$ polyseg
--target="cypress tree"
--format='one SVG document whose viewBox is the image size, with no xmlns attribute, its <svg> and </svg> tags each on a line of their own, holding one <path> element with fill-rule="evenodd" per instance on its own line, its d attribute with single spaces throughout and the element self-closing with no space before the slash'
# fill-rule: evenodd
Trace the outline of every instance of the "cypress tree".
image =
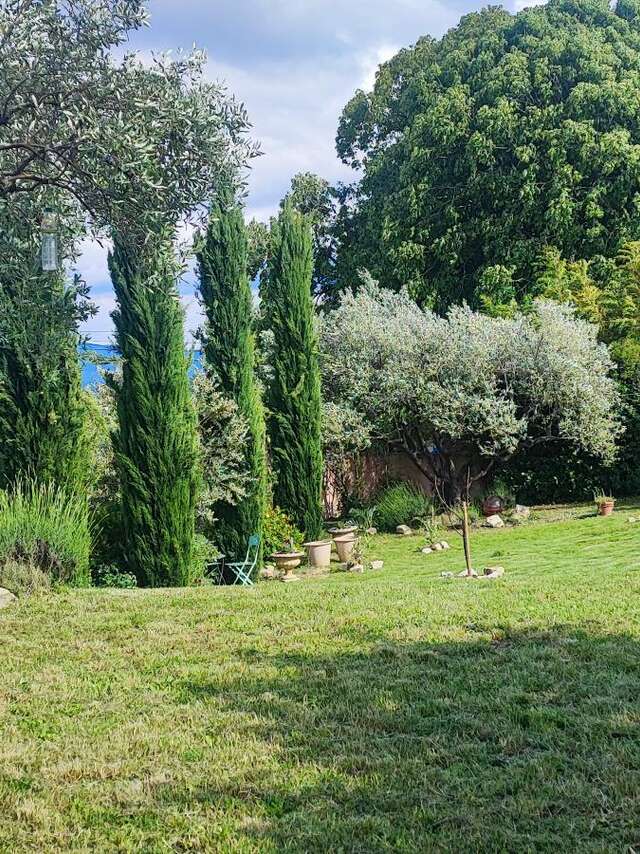
<svg viewBox="0 0 640 854">
<path fill-rule="evenodd" d="M 79 494 L 85 493 L 89 477 L 88 446 L 86 439 L 84 403 L 78 354 L 78 322 L 89 315 L 84 286 L 77 278 L 70 286 L 62 272 L 42 272 L 40 260 L 40 223 L 42 212 L 33 199 L 0 208 L 0 249 L 3 259 L 0 281 L 0 488 L 5 488 L 21 477 L 32 478 L 40 483 L 52 483 L 65 490 Z M 72 244 L 72 236 L 62 234 L 63 251 Z"/>
<path fill-rule="evenodd" d="M 128 566 L 143 586 L 185 586 L 191 579 L 192 553 L 197 482 L 197 439 L 195 413 L 192 403 L 187 372 L 188 362 L 184 345 L 183 314 L 176 286 L 176 266 L 171 240 L 160 233 L 140 249 L 117 237 L 108 262 L 119 308 L 113 314 L 117 342 L 122 358 L 122 382 L 110 381 L 116 393 L 118 425 L 114 438 L 115 455 L 120 479 L 125 556 Z"/>
<path fill-rule="evenodd" d="M 261 538 L 266 496 L 266 459 L 264 410 L 254 371 L 254 336 L 252 318 L 252 296 L 247 271 L 248 243 L 242 212 L 230 194 L 222 193 L 211 209 L 209 224 L 202 248 L 198 255 L 201 300 L 206 317 L 203 341 L 206 369 L 217 382 L 223 394 L 237 404 L 239 414 L 244 418 L 248 429 L 247 441 L 243 449 L 248 482 L 247 493 L 235 507 L 226 502 L 218 502 L 213 509 L 217 520 L 214 537 L 221 551 L 238 559 L 244 557 L 248 538 L 253 534 L 259 534 Z"/>
<path fill-rule="evenodd" d="M 274 502 L 289 515 L 311 540 L 319 536 L 322 525 L 321 496 L 323 466 L 321 444 L 321 401 L 320 378 L 311 290 L 313 259 L 311 230 L 307 220 L 287 202 L 272 227 L 268 273 L 263 284 L 262 293 L 265 321 L 273 336 L 272 375 L 267 394 L 268 426 L 274 481 Z"/>
</svg>

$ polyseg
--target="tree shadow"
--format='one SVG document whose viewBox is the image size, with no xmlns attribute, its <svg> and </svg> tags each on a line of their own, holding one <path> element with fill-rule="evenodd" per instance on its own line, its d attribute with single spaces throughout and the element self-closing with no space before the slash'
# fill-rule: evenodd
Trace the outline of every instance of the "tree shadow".
<svg viewBox="0 0 640 854">
<path fill-rule="evenodd" d="M 157 797 L 182 804 L 240 800 L 251 818 L 241 830 L 250 846 L 260 850 L 325 851 L 624 851 L 640 841 L 640 643 L 632 636 L 592 634 L 587 626 L 515 633 L 470 623 L 471 640 L 444 644 L 362 640 L 362 650 L 329 656 L 286 653 L 266 657 L 257 650 L 238 649 L 244 664 L 230 691 L 228 681 L 185 682 L 176 687 L 182 703 L 212 702 L 239 716 L 251 737 L 267 744 L 272 760 L 230 779 L 186 791 L 158 791 Z"/>
</svg>

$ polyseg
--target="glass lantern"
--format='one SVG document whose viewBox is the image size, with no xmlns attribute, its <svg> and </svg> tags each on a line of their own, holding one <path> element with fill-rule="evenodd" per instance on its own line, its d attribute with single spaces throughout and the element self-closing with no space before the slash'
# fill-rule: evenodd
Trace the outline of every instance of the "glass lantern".
<svg viewBox="0 0 640 854">
<path fill-rule="evenodd" d="M 57 215 L 53 213 L 45 213 L 42 218 L 41 233 L 41 266 L 43 271 L 50 272 L 58 270 L 58 236 L 57 232 L 58 228 Z"/>
</svg>

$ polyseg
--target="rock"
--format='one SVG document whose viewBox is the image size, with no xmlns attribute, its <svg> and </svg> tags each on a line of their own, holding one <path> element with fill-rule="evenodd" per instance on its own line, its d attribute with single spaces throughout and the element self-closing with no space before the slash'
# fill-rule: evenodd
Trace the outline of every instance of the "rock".
<svg viewBox="0 0 640 854">
<path fill-rule="evenodd" d="M 409 536 L 412 534 L 412 530 L 409 526 L 405 525 L 399 525 L 396 529 L 396 533 L 403 536 Z"/>
<path fill-rule="evenodd" d="M 450 548 L 450 545 L 445 541 L 441 541 L 440 545 L 442 546 L 442 549 L 446 550 Z"/>
<path fill-rule="evenodd" d="M 0 609 L 8 607 L 16 601 L 17 597 L 12 592 L 5 588 L 0 587 Z"/>
<path fill-rule="evenodd" d="M 384 562 L 381 560 L 375 560 L 371 561 L 371 569 L 374 570 L 380 570 L 384 567 Z"/>
<path fill-rule="evenodd" d="M 349 567 L 349 571 L 353 573 L 363 573 L 364 571 L 364 566 L 360 564 L 359 564 L 354 565 Z"/>
<path fill-rule="evenodd" d="M 487 518 L 485 521 L 485 526 L 493 528 L 500 528 L 504 527 L 504 522 L 500 516 L 496 514 Z"/>
<path fill-rule="evenodd" d="M 260 572 L 260 577 L 266 580 L 270 580 L 274 579 L 278 577 L 278 573 L 273 565 L 267 564 Z"/>
<path fill-rule="evenodd" d="M 453 573 L 451 572 L 442 572 L 441 575 L 442 578 L 451 578 L 453 577 Z"/>
<path fill-rule="evenodd" d="M 484 570 L 483 577 L 488 579 L 492 579 L 499 578 L 505 575 L 505 568 L 501 566 L 495 566 L 491 567 L 486 567 Z"/>
<path fill-rule="evenodd" d="M 478 574 L 476 570 L 472 570 L 472 572 L 471 576 L 468 575 L 467 570 L 464 570 L 458 574 L 458 578 L 463 578 L 467 577 L 478 578 Z"/>
<path fill-rule="evenodd" d="M 529 518 L 531 514 L 531 510 L 530 507 L 524 505 L 516 504 L 514 510 L 515 514 L 520 517 L 524 519 Z"/>
<path fill-rule="evenodd" d="M 366 530 L 367 535 L 373 536 L 377 534 L 378 532 L 377 528 L 373 527 L 371 527 Z"/>
<path fill-rule="evenodd" d="M 432 546 L 432 550 L 435 551 L 442 551 L 443 549 L 443 547 L 441 543 L 436 543 Z"/>
<path fill-rule="evenodd" d="M 421 550 L 422 554 L 426 554 L 425 555 L 433 553 L 433 549 L 430 547 L 426 547 L 422 549 Z"/>
</svg>

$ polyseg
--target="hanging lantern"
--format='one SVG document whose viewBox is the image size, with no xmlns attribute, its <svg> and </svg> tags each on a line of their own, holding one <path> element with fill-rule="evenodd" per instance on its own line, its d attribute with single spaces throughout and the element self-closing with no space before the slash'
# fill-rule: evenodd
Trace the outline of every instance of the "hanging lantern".
<svg viewBox="0 0 640 854">
<path fill-rule="evenodd" d="M 43 271 L 49 272 L 58 270 L 58 218 L 56 214 L 48 212 L 43 215 L 41 229 L 41 266 Z"/>
</svg>

